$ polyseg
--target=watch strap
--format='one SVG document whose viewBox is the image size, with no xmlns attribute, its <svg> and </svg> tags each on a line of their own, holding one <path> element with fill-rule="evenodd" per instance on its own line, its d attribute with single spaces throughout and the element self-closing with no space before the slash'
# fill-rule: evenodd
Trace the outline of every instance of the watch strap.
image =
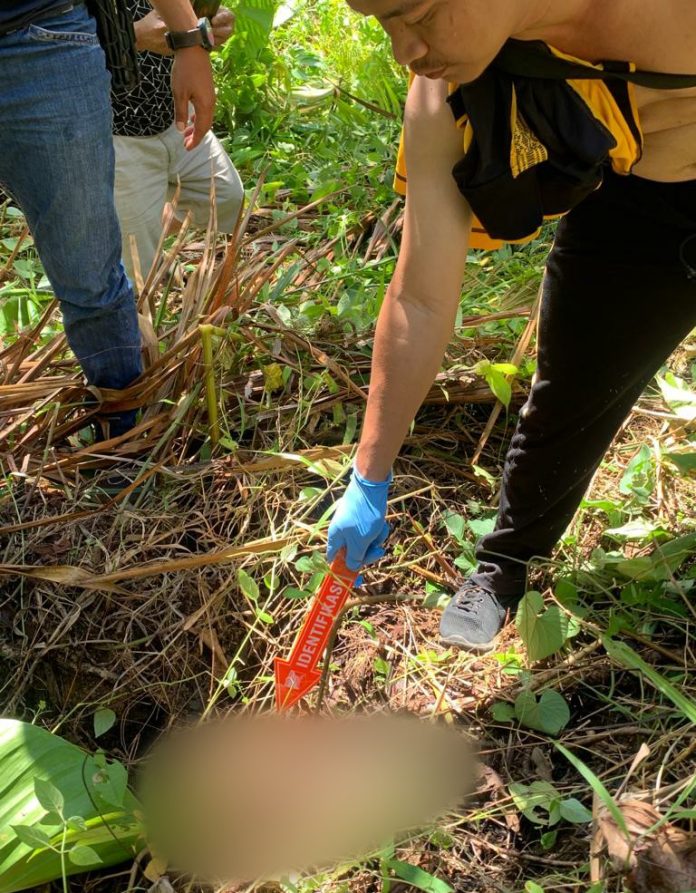
<svg viewBox="0 0 696 893">
<path fill-rule="evenodd" d="M 165 33 L 165 39 L 168 46 L 172 51 L 190 47 L 199 46 L 207 50 L 213 47 L 211 43 L 209 46 L 202 30 L 209 24 L 206 19 L 200 19 L 196 28 L 184 31 L 169 31 Z"/>
</svg>

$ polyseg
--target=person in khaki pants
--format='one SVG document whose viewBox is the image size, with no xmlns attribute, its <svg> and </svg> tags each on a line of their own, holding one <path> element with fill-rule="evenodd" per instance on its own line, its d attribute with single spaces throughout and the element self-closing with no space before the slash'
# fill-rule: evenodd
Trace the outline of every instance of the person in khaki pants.
<svg viewBox="0 0 696 893">
<path fill-rule="evenodd" d="M 186 151 L 175 125 L 170 83 L 172 56 L 164 37 L 166 29 L 163 21 L 146 0 L 128 0 L 129 11 L 133 17 L 137 48 L 140 52 L 141 84 L 130 93 L 112 96 L 115 158 L 115 203 L 121 227 L 123 262 L 130 280 L 134 280 L 134 264 L 131 249 L 131 235 L 135 239 L 141 272 L 146 276 L 153 262 L 162 230 L 163 209 L 181 184 L 177 211 L 179 217 L 191 210 L 194 225 L 203 228 L 208 225 L 210 210 L 211 178 L 214 178 L 218 231 L 228 233 L 233 231 L 243 200 L 243 186 L 238 173 L 217 137 L 210 131 L 193 151 Z M 211 22 L 216 46 L 224 42 L 234 33 L 234 15 L 223 6 Z"/>
</svg>

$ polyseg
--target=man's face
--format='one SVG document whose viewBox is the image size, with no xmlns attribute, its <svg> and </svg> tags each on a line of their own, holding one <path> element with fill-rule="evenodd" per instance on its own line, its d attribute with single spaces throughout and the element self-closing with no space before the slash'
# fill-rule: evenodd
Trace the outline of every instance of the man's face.
<svg viewBox="0 0 696 893">
<path fill-rule="evenodd" d="M 360 14 L 375 16 L 391 38 L 394 57 L 400 64 L 407 65 L 416 74 L 458 83 L 467 83 L 480 75 L 515 29 L 515 3 L 511 0 L 348 0 L 350 6 Z"/>
</svg>

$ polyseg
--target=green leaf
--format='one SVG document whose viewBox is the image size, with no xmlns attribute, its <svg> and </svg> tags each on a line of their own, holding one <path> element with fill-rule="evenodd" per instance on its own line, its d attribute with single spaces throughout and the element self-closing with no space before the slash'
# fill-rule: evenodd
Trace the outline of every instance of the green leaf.
<svg viewBox="0 0 696 893">
<path fill-rule="evenodd" d="M 519 370 L 517 366 L 511 363 L 492 363 L 492 368 L 496 370 L 505 375 L 516 375 Z"/>
<path fill-rule="evenodd" d="M 561 604 L 570 609 L 574 609 L 578 600 L 578 591 L 575 585 L 567 578 L 561 578 L 556 581 L 555 590 L 555 596 Z"/>
<path fill-rule="evenodd" d="M 557 605 L 552 605 L 545 610 L 543 597 L 540 593 L 532 591 L 526 594 L 520 603 L 516 617 L 516 625 L 526 647 L 529 660 L 535 662 L 550 656 L 559 650 L 568 638 L 568 618 Z"/>
<path fill-rule="evenodd" d="M 282 597 L 289 599 L 297 599 L 297 600 L 310 598 L 312 594 L 310 591 L 305 590 L 292 586 L 288 586 L 283 590 Z"/>
<path fill-rule="evenodd" d="M 234 6 L 236 21 L 236 31 L 242 40 L 244 55 L 248 58 L 255 57 L 266 44 L 272 28 L 278 0 L 243 0 Z"/>
<path fill-rule="evenodd" d="M 76 845 L 69 850 L 68 855 L 71 862 L 77 866 L 92 866 L 101 863 L 101 859 L 95 850 L 88 846 L 84 845 Z"/>
<path fill-rule="evenodd" d="M 491 368 L 486 376 L 486 380 L 497 399 L 507 408 L 510 402 L 512 394 L 512 388 L 510 383 L 505 376 L 494 368 Z"/>
<path fill-rule="evenodd" d="M 652 491 L 654 485 L 653 476 L 653 458 L 651 450 L 647 445 L 643 444 L 627 465 L 619 485 L 619 489 L 622 494 L 637 497 L 639 501 L 645 501 Z"/>
<path fill-rule="evenodd" d="M 602 643 L 610 658 L 626 668 L 642 673 L 658 691 L 665 695 L 692 724 L 696 724 L 696 701 L 690 698 L 639 656 L 630 646 L 623 642 L 617 641 L 605 635 L 602 639 Z"/>
<path fill-rule="evenodd" d="M 24 844 L 35 849 L 41 849 L 50 846 L 50 836 L 36 826 L 20 825 L 11 825 L 12 829 L 15 833 L 18 839 Z"/>
<path fill-rule="evenodd" d="M 492 517 L 488 518 L 472 519 L 467 522 L 467 526 L 476 537 L 482 537 L 493 531 L 495 525 L 496 519 Z"/>
<path fill-rule="evenodd" d="M 584 824 L 593 820 L 592 812 L 585 807 L 580 801 L 575 798 L 569 798 L 560 802 L 560 812 L 563 819 L 574 824 Z"/>
<path fill-rule="evenodd" d="M 314 552 L 309 555 L 304 555 L 297 559 L 295 563 L 295 567 L 299 572 L 306 573 L 322 573 L 323 576 L 328 572 L 329 568 L 324 556 L 318 552 Z"/>
<path fill-rule="evenodd" d="M 551 783 L 544 781 L 536 781 L 529 785 L 514 783 L 509 785 L 509 791 L 518 810 L 535 825 L 545 826 L 555 823 L 553 819 L 553 812 L 561 798 L 559 792 Z"/>
<path fill-rule="evenodd" d="M 556 830 L 544 832 L 540 837 L 540 842 L 543 849 L 548 851 L 554 847 L 557 841 L 558 833 Z"/>
<path fill-rule="evenodd" d="M 521 724 L 529 728 L 552 735 L 557 735 L 567 724 L 570 718 L 570 711 L 564 698 L 557 691 L 549 690 L 543 693 L 538 701 L 531 691 L 522 691 L 515 701 L 515 713 Z"/>
<path fill-rule="evenodd" d="M 50 782 L 41 778 L 34 779 L 34 790 L 39 803 L 43 806 L 46 811 L 51 812 L 62 813 L 64 806 L 64 798 L 61 792 Z"/>
<path fill-rule="evenodd" d="M 561 694 L 554 690 L 548 690 L 543 692 L 540 698 L 538 707 L 539 725 L 540 730 L 552 735 L 557 735 L 568 723 L 570 719 L 570 711 L 567 703 Z"/>
<path fill-rule="evenodd" d="M 674 539 L 669 542 L 657 544 L 653 553 L 649 556 L 641 556 L 636 558 L 619 560 L 615 565 L 616 571 L 629 579 L 651 582 L 669 581 L 686 559 L 692 556 L 696 551 L 696 533 L 691 533 Z"/>
<path fill-rule="evenodd" d="M 496 722 L 507 723 L 512 721 L 516 716 L 516 712 L 514 706 L 506 702 L 497 702 L 492 706 L 491 713 L 492 717 Z"/>
<path fill-rule="evenodd" d="M 602 782 L 587 765 L 559 742 L 553 742 L 557 749 L 590 785 L 595 793 L 610 813 L 616 824 L 626 837 L 628 842 L 630 839 L 623 814 Z"/>
<path fill-rule="evenodd" d="M 116 721 L 116 714 L 109 708 L 99 708 L 95 713 L 93 719 L 94 733 L 96 739 L 111 729 Z"/>
<path fill-rule="evenodd" d="M 544 889 L 538 884 L 532 881 L 527 881 L 525 884 L 525 893 L 544 893 Z"/>
<path fill-rule="evenodd" d="M 122 807 L 127 789 L 127 770 L 120 762 L 111 762 L 106 768 L 100 769 L 93 775 L 93 780 L 97 793 L 109 806 Z"/>
<path fill-rule="evenodd" d="M 454 893 L 453 889 L 449 884 L 417 866 L 399 860 L 389 859 L 382 863 L 385 869 L 392 871 L 399 879 L 426 893 Z"/>
<path fill-rule="evenodd" d="M 237 574 L 238 583 L 241 591 L 251 601 L 256 602 L 259 597 L 259 588 L 257 584 L 249 574 L 244 569 L 240 568 Z"/>
<path fill-rule="evenodd" d="M 86 823 L 84 819 L 80 816 L 71 816 L 66 820 L 66 824 L 69 830 L 78 831 L 82 831 L 86 830 Z"/>
<path fill-rule="evenodd" d="M 674 414 L 680 418 L 689 421 L 696 420 L 696 393 L 688 388 L 683 381 L 671 373 L 666 373 L 664 377 L 656 376 L 664 399 Z"/>
<path fill-rule="evenodd" d="M 445 525 L 448 532 L 453 538 L 459 542 L 464 541 L 465 521 L 463 515 L 449 511 L 445 513 L 444 520 Z"/>
<path fill-rule="evenodd" d="M 663 533 L 663 528 L 657 523 L 646 521 L 642 519 L 635 519 L 619 527 L 606 528 L 604 532 L 607 535 L 624 539 L 636 539 L 640 540 L 653 538 L 656 533 Z"/>
<path fill-rule="evenodd" d="M 518 371 L 516 366 L 511 364 L 501 363 L 494 364 L 487 360 L 481 360 L 472 368 L 475 372 L 483 377 L 499 401 L 507 408 L 511 400 L 512 390 L 508 376 L 514 374 Z"/>
<path fill-rule="evenodd" d="M 0 790 L 0 893 L 11 893 L 45 885 L 62 877 L 60 854 L 50 849 L 37 850 L 22 842 L 12 829 L 12 825 L 25 825 L 36 831 L 35 825 L 43 820 L 56 818 L 56 811 L 52 807 L 46 817 L 46 807 L 39 802 L 34 785 L 36 779 L 43 800 L 47 803 L 57 802 L 56 791 L 60 796 L 63 815 L 84 817 L 87 830 L 67 830 L 67 843 L 88 846 L 96 852 L 103 865 L 111 866 L 133 857 L 142 846 L 142 826 L 134 814 L 141 807 L 129 792 L 124 799 L 124 808 L 107 811 L 92 802 L 98 797 L 85 762 L 93 760 L 82 749 L 37 726 L 9 719 L 0 719 L 0 765 L 2 769 L 2 783 Z M 70 864 L 66 867 L 68 874 L 77 873 L 81 867 Z"/>
<path fill-rule="evenodd" d="M 670 453 L 666 453 L 665 457 L 676 466 L 680 473 L 684 475 L 696 474 L 696 451 L 688 451 L 690 452 Z"/>
</svg>

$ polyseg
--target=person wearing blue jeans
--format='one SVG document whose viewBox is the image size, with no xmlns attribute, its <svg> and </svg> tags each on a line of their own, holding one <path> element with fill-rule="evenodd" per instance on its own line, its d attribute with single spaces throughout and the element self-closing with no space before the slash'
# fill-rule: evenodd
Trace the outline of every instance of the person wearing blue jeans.
<svg viewBox="0 0 696 893">
<path fill-rule="evenodd" d="M 96 31 L 96 23 L 84 3 L 49 0 L 0 1 L 0 186 L 17 201 L 24 213 L 49 280 L 61 306 L 67 339 L 91 385 L 113 389 L 125 388 L 142 372 L 140 339 L 134 295 L 121 262 L 121 236 L 114 206 L 114 159 L 110 97 L 110 77 Z M 188 149 L 197 145 L 212 123 L 214 93 L 209 57 L 202 44 L 196 45 L 177 50 L 172 85 L 175 99 L 177 126 Z M 188 0 L 159 0 L 157 8 L 173 34 L 194 34 L 199 26 Z M 109 437 L 126 432 L 135 423 L 135 410 L 109 416 Z M 195 126 L 187 128 L 189 101 L 196 111 Z"/>
</svg>

